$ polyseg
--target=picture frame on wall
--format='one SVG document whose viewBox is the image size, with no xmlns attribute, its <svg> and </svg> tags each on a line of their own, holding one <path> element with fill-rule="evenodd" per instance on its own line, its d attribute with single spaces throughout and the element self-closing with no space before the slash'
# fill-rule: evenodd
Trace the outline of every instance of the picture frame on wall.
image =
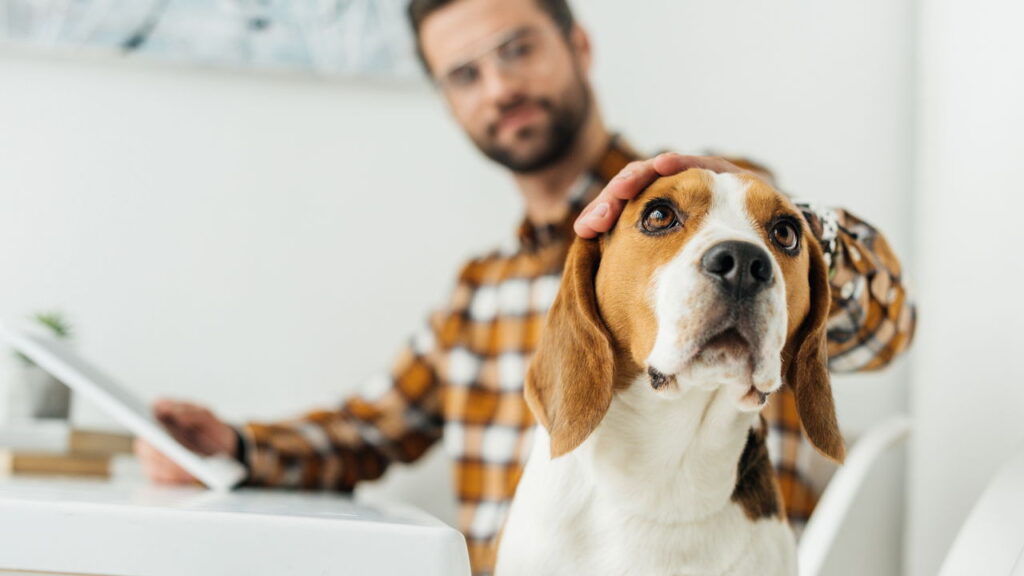
<svg viewBox="0 0 1024 576">
<path fill-rule="evenodd" d="M 405 11 L 409 0 L 0 0 L 0 50 L 4 45 L 43 50 L 107 54 L 125 58 L 169 61 L 218 68 L 276 70 L 307 72 L 321 76 L 405 80 L 421 79 Z"/>
</svg>

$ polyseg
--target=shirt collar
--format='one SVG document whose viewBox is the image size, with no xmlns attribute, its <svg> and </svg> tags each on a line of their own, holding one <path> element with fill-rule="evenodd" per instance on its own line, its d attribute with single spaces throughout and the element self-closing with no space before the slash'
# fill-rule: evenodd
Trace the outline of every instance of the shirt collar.
<svg viewBox="0 0 1024 576">
<path fill-rule="evenodd" d="M 569 208 L 563 220 L 538 226 L 532 223 L 528 218 L 524 218 L 519 227 L 518 237 L 521 248 L 525 250 L 536 250 L 550 245 L 560 240 L 570 239 L 573 232 L 573 224 L 586 205 L 595 198 L 602 188 L 631 161 L 635 160 L 638 156 L 618 135 L 613 135 L 606 150 L 594 165 L 578 177 L 572 186 L 567 200 Z"/>
</svg>

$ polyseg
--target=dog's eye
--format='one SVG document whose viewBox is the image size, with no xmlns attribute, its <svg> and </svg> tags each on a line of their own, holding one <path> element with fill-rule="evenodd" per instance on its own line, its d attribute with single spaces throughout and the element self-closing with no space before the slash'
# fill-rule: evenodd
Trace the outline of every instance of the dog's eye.
<svg viewBox="0 0 1024 576">
<path fill-rule="evenodd" d="M 780 248 L 788 252 L 795 252 L 799 247 L 799 234 L 794 224 L 791 222 L 784 220 L 776 223 L 773 227 L 771 233 L 772 241 Z"/>
<path fill-rule="evenodd" d="M 654 204 L 646 209 L 643 215 L 642 226 L 645 231 L 651 233 L 660 233 L 679 225 L 679 221 L 674 210 L 670 206 L 662 204 Z"/>
</svg>

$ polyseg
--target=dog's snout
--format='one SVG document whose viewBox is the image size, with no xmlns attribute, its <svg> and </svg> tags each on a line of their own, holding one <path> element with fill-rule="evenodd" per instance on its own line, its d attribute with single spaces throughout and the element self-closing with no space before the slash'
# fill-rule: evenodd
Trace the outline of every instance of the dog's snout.
<svg viewBox="0 0 1024 576">
<path fill-rule="evenodd" d="M 701 261 L 702 270 L 709 276 L 718 281 L 724 290 L 738 299 L 752 296 L 771 283 L 773 276 L 773 271 L 770 256 L 764 249 L 750 242 L 736 241 L 726 241 L 715 245 L 706 252 Z"/>
</svg>

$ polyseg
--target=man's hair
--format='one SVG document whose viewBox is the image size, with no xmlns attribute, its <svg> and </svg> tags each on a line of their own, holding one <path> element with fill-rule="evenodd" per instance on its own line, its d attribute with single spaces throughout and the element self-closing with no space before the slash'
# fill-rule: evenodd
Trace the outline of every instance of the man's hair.
<svg viewBox="0 0 1024 576">
<path fill-rule="evenodd" d="M 424 69 L 428 74 L 431 72 L 422 49 L 420 34 L 422 23 L 432 13 L 458 0 L 411 0 L 408 6 L 408 16 L 413 31 L 417 55 Z M 575 21 L 567 0 L 533 0 L 544 12 L 548 14 L 566 39 L 570 37 Z"/>
</svg>

